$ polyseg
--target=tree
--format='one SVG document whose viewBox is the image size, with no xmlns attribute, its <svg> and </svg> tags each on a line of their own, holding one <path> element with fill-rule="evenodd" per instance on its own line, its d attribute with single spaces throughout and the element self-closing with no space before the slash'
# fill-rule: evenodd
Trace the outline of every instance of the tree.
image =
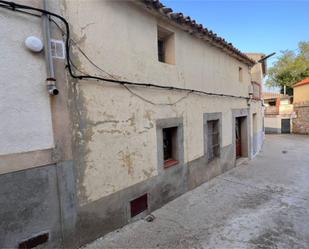
<svg viewBox="0 0 309 249">
<path fill-rule="evenodd" d="M 281 53 L 274 65 L 268 71 L 268 78 L 266 84 L 271 87 L 280 87 L 282 92 L 285 85 L 289 95 L 293 94 L 292 86 L 296 83 L 300 81 L 309 76 L 309 42 L 299 42 L 298 47 L 298 52 L 296 53 L 290 50 L 281 51 Z"/>
</svg>

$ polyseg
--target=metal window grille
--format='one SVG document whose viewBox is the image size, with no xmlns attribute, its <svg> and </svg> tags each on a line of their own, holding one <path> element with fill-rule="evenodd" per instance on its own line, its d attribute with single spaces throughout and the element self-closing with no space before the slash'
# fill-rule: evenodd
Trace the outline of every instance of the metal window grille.
<svg viewBox="0 0 309 249">
<path fill-rule="evenodd" d="M 209 162 L 216 158 L 220 156 L 220 147 L 219 136 L 220 138 L 219 129 L 219 120 L 212 120 L 207 122 L 207 144 L 208 162 Z"/>
<path fill-rule="evenodd" d="M 165 62 L 165 56 L 164 45 L 164 41 L 162 40 L 158 40 L 158 60 L 161 62 Z"/>
<path fill-rule="evenodd" d="M 177 127 L 172 127 L 168 128 L 164 128 L 163 131 L 163 157 L 164 161 L 172 159 L 177 160 Z"/>
</svg>

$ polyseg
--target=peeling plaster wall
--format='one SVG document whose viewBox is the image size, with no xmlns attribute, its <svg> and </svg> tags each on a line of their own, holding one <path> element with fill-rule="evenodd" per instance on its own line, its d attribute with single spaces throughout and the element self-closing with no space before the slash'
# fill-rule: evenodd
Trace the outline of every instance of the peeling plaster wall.
<svg viewBox="0 0 309 249">
<path fill-rule="evenodd" d="M 222 112 L 222 147 L 232 145 L 232 109 L 248 108 L 246 100 L 240 99 L 197 95 L 182 92 L 145 88 L 130 87 L 130 91 L 121 86 L 95 81 L 81 81 L 73 85 L 75 136 L 75 156 L 78 168 L 78 195 L 82 206 L 118 191 L 158 175 L 156 119 L 183 117 L 184 123 L 184 163 L 200 158 L 204 155 L 203 114 L 207 112 Z M 250 83 L 249 67 L 217 49 L 154 17 L 127 1 L 91 1 L 86 3 L 82 1 L 66 1 L 64 11 L 72 27 L 73 38 L 94 62 L 115 77 L 121 76 L 121 79 L 190 88 L 212 92 L 248 96 L 248 87 Z M 175 32 L 175 46 L 176 66 L 159 62 L 157 58 L 157 23 Z M 94 67 L 74 48 L 74 62 L 83 72 L 110 77 Z M 241 65 L 243 69 L 243 82 L 238 82 L 238 69 Z M 152 104 L 136 96 L 136 94 L 156 104 Z"/>
<path fill-rule="evenodd" d="M 204 155 L 203 121 L 203 112 L 222 112 L 223 127 L 222 142 L 223 147 L 232 143 L 232 124 L 230 108 L 247 108 L 246 100 L 236 100 L 224 98 L 199 96 L 191 95 L 174 106 L 154 106 L 138 98 L 119 86 L 103 86 L 99 84 L 82 82 L 79 86 L 83 101 L 84 121 L 85 125 L 79 143 L 85 153 L 84 163 L 81 169 L 81 186 L 79 195 L 82 204 L 97 200 L 112 193 L 147 179 L 158 174 L 157 148 L 155 120 L 174 117 L 184 117 L 184 146 L 185 152 L 184 157 L 186 163 Z M 167 103 L 183 97 L 183 93 L 162 94 L 162 90 L 134 89 L 135 92 L 149 100 L 160 103 Z"/>
<path fill-rule="evenodd" d="M 0 155 L 32 151 L 45 149 L 53 147 L 53 137 L 51 115 L 49 95 L 47 94 L 45 82 L 46 76 L 44 53 L 33 53 L 27 50 L 24 45 L 24 41 L 28 36 L 33 35 L 42 39 L 42 23 L 40 19 L 15 12 L 10 11 L 0 8 L 0 23 L 1 37 L 0 42 L 1 52 L 0 63 L 1 67 L 0 74 L 0 138 Z M 24 1 L 21 3 L 37 6 L 39 2 L 29 1 Z"/>
</svg>

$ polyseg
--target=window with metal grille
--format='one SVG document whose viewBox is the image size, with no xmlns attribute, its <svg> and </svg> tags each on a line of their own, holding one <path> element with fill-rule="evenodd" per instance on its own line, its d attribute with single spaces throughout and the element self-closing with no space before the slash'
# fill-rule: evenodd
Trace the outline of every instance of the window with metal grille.
<svg viewBox="0 0 309 249">
<path fill-rule="evenodd" d="M 210 120 L 212 121 L 207 121 L 207 144 L 208 162 L 209 162 L 216 158 L 220 156 L 220 144 L 219 140 L 220 136 L 219 131 L 219 120 Z"/>
<path fill-rule="evenodd" d="M 131 201 L 130 204 L 131 218 L 139 214 L 148 209 L 148 199 L 147 194 L 145 194 Z"/>
<path fill-rule="evenodd" d="M 161 62 L 165 62 L 164 49 L 164 41 L 162 40 L 158 40 L 158 60 Z"/>
<path fill-rule="evenodd" d="M 163 152 L 164 166 L 165 168 L 168 167 L 178 164 L 177 151 L 177 127 L 173 127 L 169 128 L 164 128 L 163 131 Z"/>
</svg>

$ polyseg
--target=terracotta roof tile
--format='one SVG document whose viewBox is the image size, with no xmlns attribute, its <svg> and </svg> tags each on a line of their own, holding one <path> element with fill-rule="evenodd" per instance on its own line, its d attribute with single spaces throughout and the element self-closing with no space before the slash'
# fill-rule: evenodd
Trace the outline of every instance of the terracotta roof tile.
<svg viewBox="0 0 309 249">
<path fill-rule="evenodd" d="M 182 13 L 175 13 L 172 9 L 165 6 L 158 0 L 138 0 L 145 4 L 148 9 L 153 9 L 159 13 L 163 16 L 180 25 L 185 26 L 192 29 L 206 38 L 208 38 L 209 42 L 224 50 L 228 54 L 232 55 L 239 60 L 249 65 L 253 65 L 257 62 L 250 58 L 232 45 L 233 44 L 226 41 L 226 40 L 218 36 L 214 32 L 203 27 L 203 25 L 198 23 L 189 16 L 186 16 Z"/>
<path fill-rule="evenodd" d="M 306 78 L 299 82 L 294 85 L 293 88 L 296 87 L 307 84 L 309 84 L 309 77 L 307 78 Z"/>
</svg>

